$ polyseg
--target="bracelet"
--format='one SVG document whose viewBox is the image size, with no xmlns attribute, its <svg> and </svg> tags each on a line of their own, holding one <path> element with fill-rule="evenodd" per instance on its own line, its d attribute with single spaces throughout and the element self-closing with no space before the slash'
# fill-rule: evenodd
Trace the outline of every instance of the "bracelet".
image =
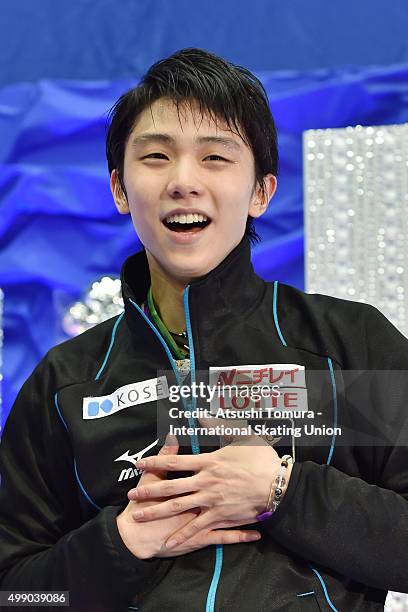
<svg viewBox="0 0 408 612">
<path fill-rule="evenodd" d="M 286 484 L 286 480 L 284 476 L 289 464 L 293 462 L 291 455 L 283 455 L 280 466 L 280 470 L 274 482 L 272 483 L 266 509 L 265 511 L 257 515 L 256 518 L 259 521 L 265 521 L 271 517 L 278 507 L 282 499 L 283 492 L 283 488 Z"/>
</svg>

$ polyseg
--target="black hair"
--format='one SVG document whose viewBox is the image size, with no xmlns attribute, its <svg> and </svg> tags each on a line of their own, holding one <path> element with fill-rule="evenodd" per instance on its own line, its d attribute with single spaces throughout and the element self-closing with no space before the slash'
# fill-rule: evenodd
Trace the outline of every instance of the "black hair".
<svg viewBox="0 0 408 612">
<path fill-rule="evenodd" d="M 278 174 L 278 153 L 276 127 L 270 109 L 266 92 L 261 82 L 247 69 L 229 62 L 209 52 L 199 49 L 189 48 L 181 50 L 151 66 L 138 85 L 120 97 L 111 109 L 108 116 L 109 124 L 106 141 L 106 153 L 109 171 L 117 169 L 119 184 L 126 195 L 123 179 L 124 158 L 126 143 L 140 113 L 160 98 L 167 98 L 173 100 L 179 109 L 180 104 L 189 103 L 198 104 L 201 114 L 208 113 L 214 121 L 223 120 L 229 128 L 242 138 L 251 148 L 255 162 L 255 179 L 265 192 L 263 178 L 267 173 Z M 253 218 L 248 217 L 245 233 L 249 236 L 252 243 L 261 240 L 253 227 Z"/>
</svg>

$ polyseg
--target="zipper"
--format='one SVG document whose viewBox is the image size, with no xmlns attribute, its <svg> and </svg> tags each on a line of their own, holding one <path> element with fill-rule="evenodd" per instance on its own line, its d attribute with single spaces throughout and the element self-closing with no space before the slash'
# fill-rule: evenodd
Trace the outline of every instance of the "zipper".
<svg viewBox="0 0 408 612">
<path fill-rule="evenodd" d="M 222 568 L 223 560 L 223 545 L 216 545 L 216 554 L 213 575 L 207 596 L 205 612 L 214 612 L 215 608 L 215 599 Z M 185 316 L 188 341 L 190 349 L 190 374 L 192 383 L 196 381 L 194 344 L 193 340 L 188 298 L 190 287 L 188 284 L 184 291 L 183 300 Z M 200 454 L 200 449 L 198 439 L 196 435 L 189 438 L 191 438 L 192 449 L 194 454 Z M 196 398 L 192 397 L 192 408 L 196 409 Z M 195 419 L 191 419 L 194 423 L 195 423 Z"/>
<path fill-rule="evenodd" d="M 216 545 L 216 555 L 213 575 L 207 597 L 205 612 L 214 612 L 215 600 L 218 585 L 222 568 L 223 554 L 223 545 Z M 190 349 L 190 370 L 191 382 L 195 382 L 196 375 L 195 368 L 195 357 L 190 314 L 188 301 L 190 286 L 188 285 L 185 289 L 183 295 L 183 301 L 188 341 Z M 176 378 L 178 385 L 181 386 L 181 380 L 173 357 L 169 348 L 158 330 L 147 317 L 141 308 L 129 297 L 129 302 L 133 305 L 156 335 L 163 347 L 167 356 Z M 198 439 L 196 434 L 190 436 L 191 446 L 193 454 L 200 454 L 200 448 Z M 194 396 L 189 403 L 185 398 L 181 398 L 185 410 L 189 410 L 196 407 L 196 399 Z M 189 426 L 195 428 L 197 423 L 194 417 L 188 418 Z"/>
<path fill-rule="evenodd" d="M 186 324 L 186 328 L 189 348 L 190 364 L 190 373 L 191 383 L 196 383 L 195 360 L 194 346 L 193 339 L 188 299 L 190 286 L 188 285 L 185 289 L 183 295 L 183 301 Z M 191 442 L 191 446 L 193 454 L 200 454 L 200 448 L 198 438 L 196 434 L 193 434 L 190 438 Z M 192 396 L 188 409 L 194 410 L 196 407 L 196 398 Z M 196 428 L 197 424 L 195 418 L 191 417 L 188 419 L 190 427 Z"/>
</svg>

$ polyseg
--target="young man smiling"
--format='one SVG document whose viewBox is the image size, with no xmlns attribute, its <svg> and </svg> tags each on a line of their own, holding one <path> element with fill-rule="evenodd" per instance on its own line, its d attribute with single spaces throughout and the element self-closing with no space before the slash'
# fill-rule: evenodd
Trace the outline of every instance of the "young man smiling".
<svg viewBox="0 0 408 612">
<path fill-rule="evenodd" d="M 240 242 L 244 234 L 248 218 L 256 218 L 263 214 L 276 189 L 276 176 L 270 172 L 264 175 L 260 182 L 255 173 L 255 160 L 250 146 L 237 131 L 232 131 L 226 121 L 202 111 L 195 100 L 177 101 L 170 98 L 160 98 L 140 113 L 126 143 L 122 170 L 113 169 L 111 175 L 111 187 L 119 212 L 126 214 L 130 212 L 135 229 L 146 251 L 150 271 L 152 292 L 155 302 L 159 304 L 162 320 L 171 330 L 182 331 L 186 328 L 183 301 L 183 290 L 192 280 L 204 276 L 216 267 Z"/>
<path fill-rule="evenodd" d="M 381 610 L 387 590 L 408 590 L 406 566 L 408 542 L 405 518 L 408 508 L 408 456 L 406 443 L 398 439 L 405 421 L 402 385 L 374 388 L 362 395 L 344 385 L 347 370 L 407 370 L 407 342 L 374 308 L 321 296 L 308 296 L 288 286 L 266 283 L 254 273 L 250 260 L 251 221 L 264 213 L 275 191 L 278 159 L 275 128 L 265 92 L 254 75 L 207 52 L 188 48 L 151 67 L 139 86 L 122 96 L 113 109 L 107 139 L 107 153 L 113 197 L 120 213 L 129 214 L 145 250 L 127 259 L 121 271 L 125 313 L 51 350 L 24 386 L 7 423 L 2 444 L 0 510 L 0 584 L 2 589 L 68 590 L 74 610 L 195 610 L 218 611 Z M 215 370 L 247 376 L 249 381 L 282 378 L 292 400 L 297 391 L 316 412 L 314 423 L 344 426 L 343 438 L 317 436 L 311 444 L 292 446 L 287 440 L 253 436 L 239 439 L 216 449 L 201 446 L 201 436 L 191 435 L 190 448 L 179 448 L 177 439 L 158 437 L 156 403 L 139 399 L 141 387 L 159 399 L 158 371 L 171 370 L 167 378 L 194 382 L 197 372 Z M 373 413 L 386 430 L 385 436 L 369 423 Z M 365 433 L 365 444 L 357 446 L 358 433 Z M 294 464 L 283 457 L 297 451 Z M 133 464 L 126 472 L 123 461 Z"/>
</svg>

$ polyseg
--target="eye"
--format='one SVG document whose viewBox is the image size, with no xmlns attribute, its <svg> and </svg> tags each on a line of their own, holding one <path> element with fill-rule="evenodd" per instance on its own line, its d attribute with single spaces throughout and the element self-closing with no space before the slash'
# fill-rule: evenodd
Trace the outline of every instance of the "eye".
<svg viewBox="0 0 408 612">
<path fill-rule="evenodd" d="M 213 154 L 209 155 L 204 158 L 205 160 L 214 161 L 223 161 L 225 162 L 230 161 L 225 158 L 217 154 Z"/>
<path fill-rule="evenodd" d="M 156 152 L 144 156 L 141 158 L 142 160 L 147 159 L 168 159 L 167 155 L 166 155 L 162 153 Z"/>
</svg>

